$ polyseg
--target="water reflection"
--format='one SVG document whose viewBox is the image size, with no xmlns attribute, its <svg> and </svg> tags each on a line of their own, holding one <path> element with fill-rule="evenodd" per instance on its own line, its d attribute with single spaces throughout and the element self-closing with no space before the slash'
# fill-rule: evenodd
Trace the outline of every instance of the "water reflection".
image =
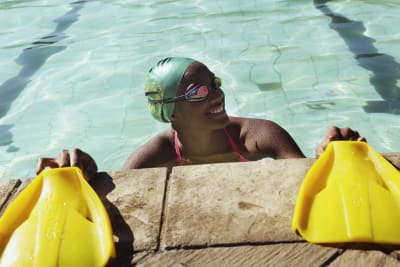
<svg viewBox="0 0 400 267">
<path fill-rule="evenodd" d="M 400 79 L 400 65 L 392 56 L 379 52 L 374 45 L 375 39 L 369 37 L 363 34 L 366 30 L 362 21 L 354 21 L 342 15 L 332 11 L 327 4 L 331 0 L 314 0 L 314 6 L 325 15 L 331 18 L 330 28 L 336 31 L 345 42 L 349 49 L 353 54 L 359 65 L 371 72 L 370 82 L 374 87 L 377 92 L 383 99 L 383 101 L 367 101 L 363 108 L 367 112 L 385 112 L 389 113 L 400 114 L 400 89 L 396 82 Z"/>
<path fill-rule="evenodd" d="M 9 79 L 0 85 L 0 118 L 6 115 L 12 104 L 26 87 L 35 73 L 45 64 L 49 57 L 65 49 L 67 46 L 55 46 L 54 44 L 68 37 L 64 32 L 73 23 L 79 19 L 79 11 L 83 6 L 86 1 L 78 1 L 70 3 L 71 9 L 66 13 L 60 17 L 54 20 L 57 23 L 56 28 L 53 32 L 32 43 L 33 46 L 24 49 L 16 60 L 17 63 L 22 66 L 21 70 L 16 76 Z M 0 146 L 8 145 L 12 143 L 12 136 L 10 129 L 15 125 L 0 125 Z"/>
</svg>

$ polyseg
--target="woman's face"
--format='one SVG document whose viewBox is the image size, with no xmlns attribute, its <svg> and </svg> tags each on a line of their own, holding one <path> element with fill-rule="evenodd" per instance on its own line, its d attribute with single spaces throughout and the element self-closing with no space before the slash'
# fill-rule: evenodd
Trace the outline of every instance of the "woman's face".
<svg viewBox="0 0 400 267">
<path fill-rule="evenodd" d="M 224 94 L 221 89 L 216 88 L 214 83 L 215 75 L 203 64 L 199 62 L 191 64 L 182 79 L 177 95 L 184 95 L 187 91 L 187 89 L 199 84 L 204 85 L 208 87 L 208 96 L 206 100 L 197 102 L 185 101 L 177 102 L 175 106 L 173 122 L 178 128 L 183 127 L 218 129 L 225 127 L 229 123 L 229 118 L 225 111 L 224 98 Z"/>
</svg>

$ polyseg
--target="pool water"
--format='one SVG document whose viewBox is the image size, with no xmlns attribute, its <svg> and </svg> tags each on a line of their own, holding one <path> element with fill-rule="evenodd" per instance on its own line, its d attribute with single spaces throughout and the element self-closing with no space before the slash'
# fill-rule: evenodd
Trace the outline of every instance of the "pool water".
<svg viewBox="0 0 400 267">
<path fill-rule="evenodd" d="M 56 156 L 62 148 L 80 147 L 96 159 L 100 170 L 119 170 L 130 153 L 156 133 L 170 126 L 155 121 L 148 112 L 143 90 L 146 71 L 156 62 L 167 56 L 188 56 L 203 62 L 222 79 L 228 114 L 273 120 L 289 131 L 307 156 L 314 157 L 314 146 L 321 140 L 329 125 L 348 126 L 358 129 L 375 149 L 381 152 L 400 151 L 400 83 L 400 32 L 397 27 L 400 2 L 396 0 L 377 1 L 365 0 L 326 1 L 285 0 L 244 1 L 222 0 L 174 1 L 166 0 L 134 1 L 79 1 L 67 3 L 61 0 L 41 1 L 16 0 L 0 1 L 1 23 L 0 32 L 0 178 L 24 178 L 34 176 L 38 157 Z"/>
</svg>

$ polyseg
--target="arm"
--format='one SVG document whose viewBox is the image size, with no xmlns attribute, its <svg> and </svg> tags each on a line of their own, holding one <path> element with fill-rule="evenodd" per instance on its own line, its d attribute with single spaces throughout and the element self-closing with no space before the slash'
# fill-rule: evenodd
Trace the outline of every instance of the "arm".
<svg viewBox="0 0 400 267">
<path fill-rule="evenodd" d="M 303 153 L 297 144 L 288 132 L 280 126 L 272 121 L 256 119 L 248 119 L 243 126 L 247 133 L 246 144 L 253 152 L 260 153 L 265 157 L 271 157 L 275 159 L 298 158 L 303 158 L 305 157 Z"/>
<path fill-rule="evenodd" d="M 172 135 L 172 130 L 170 129 L 159 134 L 151 139 L 131 154 L 125 163 L 123 169 L 125 170 L 129 169 L 146 168 L 166 166 L 170 166 L 175 164 L 176 158 L 175 151 L 173 146 Z"/>
<path fill-rule="evenodd" d="M 287 131 L 275 123 L 271 121 L 259 120 L 255 120 L 254 125 L 250 127 L 256 129 L 256 140 L 256 147 L 257 151 L 265 155 L 276 159 L 293 158 L 302 158 L 304 155 L 296 143 Z M 337 140 L 364 141 L 366 142 L 366 138 L 359 135 L 359 132 L 347 127 L 343 128 L 332 126 L 328 130 L 326 135 L 320 144 L 315 149 L 317 158 L 321 155 L 326 148 L 329 142 Z"/>
</svg>

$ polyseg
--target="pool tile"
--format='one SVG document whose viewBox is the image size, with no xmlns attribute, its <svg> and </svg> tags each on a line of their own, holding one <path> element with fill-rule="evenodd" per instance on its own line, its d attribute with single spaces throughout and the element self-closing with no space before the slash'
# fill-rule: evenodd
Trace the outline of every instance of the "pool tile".
<svg viewBox="0 0 400 267">
<path fill-rule="evenodd" d="M 297 196 L 297 191 L 313 159 L 306 159 L 302 160 L 285 160 L 239 163 L 233 163 L 219 164 L 177 167 L 172 171 L 167 192 L 165 218 L 161 244 L 163 248 L 225 244 L 238 242 L 251 243 L 285 241 L 294 241 L 299 239 L 291 230 L 291 218 Z M 284 177 L 290 177 L 290 179 L 281 179 Z"/>
<path fill-rule="evenodd" d="M 119 239 L 117 243 L 117 255 L 119 249 L 125 254 L 144 250 L 155 249 L 158 245 L 158 240 L 165 183 L 167 172 L 167 168 L 152 168 L 148 169 L 131 170 L 124 172 L 101 173 L 97 176 L 92 185 L 103 201 L 110 216 L 115 236 Z"/>
</svg>

